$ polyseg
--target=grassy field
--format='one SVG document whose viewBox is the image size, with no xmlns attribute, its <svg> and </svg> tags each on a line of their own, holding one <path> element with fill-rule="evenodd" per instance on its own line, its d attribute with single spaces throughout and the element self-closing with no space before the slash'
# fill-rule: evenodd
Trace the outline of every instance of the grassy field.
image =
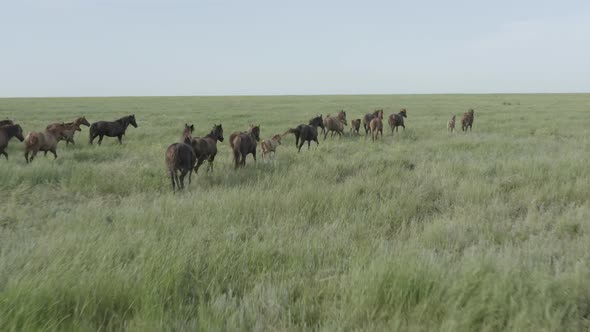
<svg viewBox="0 0 590 332">
<path fill-rule="evenodd" d="M 44 128 L 49 123 L 84 115 L 91 121 L 112 120 L 135 112 L 139 128 L 129 128 L 122 147 L 106 137 L 102 146 L 88 146 L 88 128 L 84 127 L 75 146 L 58 145 L 58 159 L 39 157 L 30 166 L 24 163 L 23 144 L 13 139 L 8 148 L 9 160 L 0 160 L 0 330 L 294 330 L 521 331 L 573 331 L 590 329 L 590 176 L 588 122 L 590 95 L 574 95 L 490 95 L 128 98 L 0 99 L 0 118 L 16 119 L 27 132 Z M 274 162 L 248 161 L 245 169 L 234 171 L 227 139 L 232 131 L 245 130 L 251 122 L 260 124 L 264 139 L 319 115 L 346 109 L 349 120 L 383 106 L 386 116 L 403 107 L 408 108 L 407 129 L 392 138 L 387 127 L 385 139 L 375 144 L 363 137 L 321 140 L 319 147 L 297 153 L 292 135 L 285 138 Z M 164 163 L 165 147 L 178 140 L 185 122 L 196 124 L 195 135 L 206 135 L 214 123 L 223 123 L 226 141 L 221 144 L 214 174 L 199 174 L 183 194 L 172 194 Z M 461 114 L 469 108 L 475 108 L 474 132 L 447 134 L 446 123 L 451 114 Z"/>
</svg>

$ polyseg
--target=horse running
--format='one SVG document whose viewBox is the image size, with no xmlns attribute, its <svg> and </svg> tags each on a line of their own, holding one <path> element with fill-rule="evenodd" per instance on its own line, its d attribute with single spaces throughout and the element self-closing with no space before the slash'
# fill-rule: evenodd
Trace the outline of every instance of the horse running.
<svg viewBox="0 0 590 332">
<path fill-rule="evenodd" d="M 365 130 L 365 135 L 367 136 L 370 130 L 370 127 L 369 127 L 371 120 L 379 116 L 380 112 L 381 114 L 383 113 L 383 109 L 379 109 L 377 110 L 376 110 L 372 113 L 368 113 L 364 115 L 363 120 L 363 126 Z"/>
<path fill-rule="evenodd" d="M 45 152 L 45 156 L 48 151 L 53 153 L 55 159 L 57 158 L 56 147 L 57 149 L 57 144 L 60 140 L 65 139 L 62 132 L 63 128 L 59 127 L 54 129 L 48 130 L 43 131 L 45 132 L 32 132 L 27 135 L 24 140 L 25 144 L 25 158 L 27 163 L 32 162 L 36 155 L 40 151 Z M 29 152 L 31 155 L 29 159 Z"/>
<path fill-rule="evenodd" d="M 197 163 L 195 167 L 195 173 L 199 173 L 198 172 L 199 167 L 203 164 L 205 160 L 208 160 L 207 172 L 213 172 L 213 163 L 217 153 L 217 141 L 222 142 L 224 141 L 223 133 L 223 129 L 221 124 L 217 125 L 214 125 L 210 133 L 202 138 L 192 138 L 191 145 L 195 153 L 197 159 Z"/>
<path fill-rule="evenodd" d="M 9 141 L 15 136 L 21 143 L 24 139 L 23 135 L 23 131 L 20 125 L 16 124 L 7 124 L 0 127 L 0 155 L 4 155 L 8 161 L 8 155 L 5 150 L 8 145 Z"/>
<path fill-rule="evenodd" d="M 456 120 L 456 115 L 452 115 L 451 119 L 448 121 L 447 126 L 447 131 L 452 132 L 450 133 L 454 132 Z"/>
<path fill-rule="evenodd" d="M 180 190 L 184 190 L 184 178 L 188 172 L 189 178 L 189 186 L 190 184 L 192 171 L 195 165 L 196 157 L 192 147 L 190 138 L 185 138 L 184 142 L 180 143 L 173 143 L 167 148 L 165 157 L 169 175 L 171 176 L 172 188 L 175 192 L 175 185 Z M 180 170 L 180 177 L 177 175 Z"/>
<path fill-rule="evenodd" d="M 47 126 L 46 129 L 49 130 L 55 130 L 59 126 L 68 126 L 68 128 L 73 129 L 75 124 L 79 127 L 83 125 L 88 127 L 91 125 L 90 124 L 84 116 L 77 118 L 72 122 L 66 123 L 53 123 Z M 63 132 L 64 140 L 66 141 L 66 145 L 69 145 L 69 143 L 75 144 L 74 137 L 75 131 L 82 131 L 80 130 L 69 130 Z"/>
<path fill-rule="evenodd" d="M 232 146 L 235 168 L 241 167 L 245 167 L 246 156 L 251 153 L 256 163 L 256 151 L 257 143 L 260 139 L 260 127 L 258 124 L 257 126 L 251 125 L 250 130 L 246 133 L 237 133 L 233 138 L 230 145 Z"/>
<path fill-rule="evenodd" d="M 308 143 L 308 148 L 309 150 L 311 141 L 315 141 L 319 147 L 319 143 L 317 138 L 318 134 L 318 127 L 324 128 L 323 122 L 322 115 L 321 115 L 310 120 L 308 125 L 301 124 L 295 128 L 288 129 L 283 135 L 291 133 L 295 134 L 296 140 L 296 145 L 298 148 L 298 152 L 300 152 L 301 148 L 306 140 Z"/>
<path fill-rule="evenodd" d="M 474 119 L 474 111 L 475 110 L 471 109 L 469 111 L 464 113 L 461 120 L 462 124 L 462 131 L 466 131 L 468 127 L 471 132 L 472 128 L 472 127 Z"/>
<path fill-rule="evenodd" d="M 361 119 L 353 119 L 351 122 L 351 126 L 350 130 L 351 134 L 357 133 L 355 134 L 359 135 L 359 132 L 361 123 Z"/>
<path fill-rule="evenodd" d="M 398 131 L 400 125 L 405 131 L 404 118 L 407 118 L 407 110 L 404 108 L 402 108 L 399 113 L 395 114 L 391 114 L 388 119 L 388 122 L 390 126 L 392 134 L 393 136 L 394 130 Z"/>
<path fill-rule="evenodd" d="M 98 143 L 100 146 L 104 136 L 111 137 L 117 137 L 119 144 L 122 144 L 122 138 L 125 134 L 125 132 L 130 124 L 135 128 L 137 128 L 137 124 L 135 119 L 135 115 L 130 115 L 121 118 L 117 120 L 111 122 L 107 121 L 99 121 L 94 123 L 90 126 L 89 135 L 89 143 L 92 144 L 94 140 L 98 135 L 99 139 Z"/>
<path fill-rule="evenodd" d="M 383 121 L 382 123 L 383 115 L 383 111 L 381 110 L 378 115 L 378 116 L 372 119 L 369 125 L 373 143 L 378 138 L 378 134 L 381 133 L 381 139 L 383 136 Z"/>
<path fill-rule="evenodd" d="M 276 153 L 276 150 L 281 143 L 281 141 L 282 135 L 276 134 L 278 135 L 274 135 L 271 139 L 265 139 L 261 141 L 262 160 L 264 157 L 272 152 L 274 154 L 271 156 L 275 157 Z"/>
<path fill-rule="evenodd" d="M 329 114 L 324 120 L 324 125 L 325 129 L 323 130 L 324 134 L 324 139 L 326 139 L 329 132 L 332 132 L 332 137 L 336 133 L 341 137 L 344 132 L 344 126 L 347 125 L 346 114 L 343 110 L 338 113 L 336 117 L 331 117 Z"/>
</svg>

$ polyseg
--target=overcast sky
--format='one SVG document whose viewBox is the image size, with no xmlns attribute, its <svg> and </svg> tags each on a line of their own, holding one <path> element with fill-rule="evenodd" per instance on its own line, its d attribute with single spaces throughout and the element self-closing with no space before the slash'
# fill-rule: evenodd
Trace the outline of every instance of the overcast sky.
<svg viewBox="0 0 590 332">
<path fill-rule="evenodd" d="M 43 96 L 190 95 L 356 94 L 538 92 L 590 92 L 590 1 L 501 0 L 489 1 L 425 1 L 327 1 L 313 0 L 282 1 L 94 0 L 0 0 L 0 97 Z"/>
</svg>

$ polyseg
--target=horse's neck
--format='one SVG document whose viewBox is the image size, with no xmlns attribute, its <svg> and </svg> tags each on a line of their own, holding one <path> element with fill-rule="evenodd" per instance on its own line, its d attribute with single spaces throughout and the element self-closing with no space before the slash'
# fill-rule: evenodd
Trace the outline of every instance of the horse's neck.
<svg viewBox="0 0 590 332">
<path fill-rule="evenodd" d="M 116 121 L 118 124 L 122 126 L 124 130 L 126 130 L 130 123 L 127 119 L 120 119 Z"/>
</svg>

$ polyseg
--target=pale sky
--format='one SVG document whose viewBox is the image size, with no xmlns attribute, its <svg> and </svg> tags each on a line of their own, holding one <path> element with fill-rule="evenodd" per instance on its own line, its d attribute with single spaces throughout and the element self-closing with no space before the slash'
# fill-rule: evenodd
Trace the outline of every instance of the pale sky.
<svg viewBox="0 0 590 332">
<path fill-rule="evenodd" d="M 445 93 L 590 92 L 590 1 L 500 0 L 491 1 L 431 0 L 377 1 L 245 0 L 241 1 L 135 0 L 0 0 L 0 97 L 171 95 L 233 95 Z"/>
</svg>

